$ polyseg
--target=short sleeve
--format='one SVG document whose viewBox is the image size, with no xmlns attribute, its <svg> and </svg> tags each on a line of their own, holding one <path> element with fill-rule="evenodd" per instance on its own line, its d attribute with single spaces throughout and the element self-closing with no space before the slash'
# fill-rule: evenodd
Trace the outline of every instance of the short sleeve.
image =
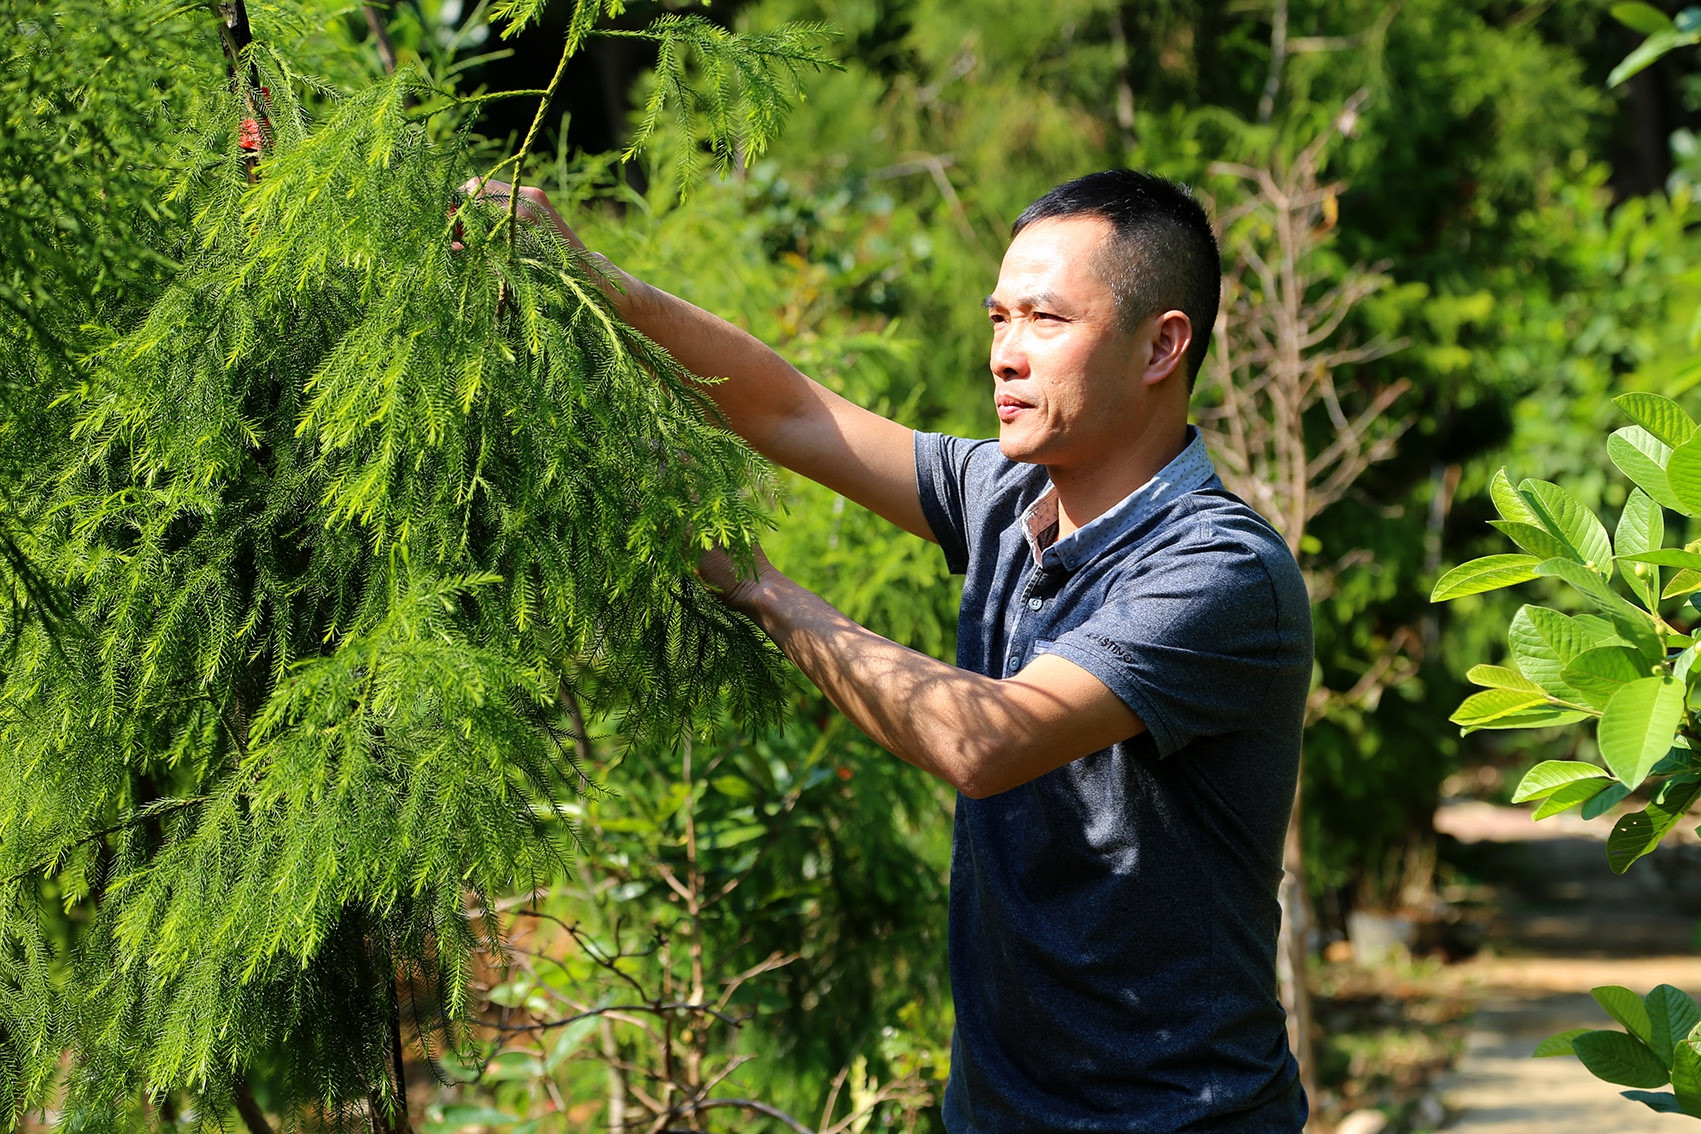
<svg viewBox="0 0 1701 1134">
<path fill-rule="evenodd" d="M 914 450 L 920 504 L 936 541 L 940 545 L 951 574 L 966 573 L 970 555 L 969 513 L 973 489 L 973 468 L 977 454 L 993 442 L 969 440 L 944 434 L 917 431 L 914 435 Z"/>
<path fill-rule="evenodd" d="M 1107 685 L 1148 726 L 1160 755 L 1167 756 L 1199 738 L 1254 727 L 1272 711 L 1272 690 L 1309 682 L 1312 644 L 1309 606 L 1299 574 L 1285 548 L 1266 547 L 1238 532 L 1212 528 L 1194 532 L 1174 546 L 1156 549 L 1113 585 L 1093 614 L 1049 644 L 1048 650 L 1087 669 Z"/>
</svg>

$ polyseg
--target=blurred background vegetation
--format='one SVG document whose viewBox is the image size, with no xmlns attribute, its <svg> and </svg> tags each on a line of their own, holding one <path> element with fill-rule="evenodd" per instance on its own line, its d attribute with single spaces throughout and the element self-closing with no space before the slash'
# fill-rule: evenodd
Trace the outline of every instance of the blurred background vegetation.
<svg viewBox="0 0 1701 1134">
<path fill-rule="evenodd" d="M 634 0 L 612 24 L 637 28 L 664 12 L 691 11 L 744 30 L 805 18 L 837 27 L 840 72 L 809 77 L 779 145 L 681 199 L 666 122 L 652 155 L 620 161 L 652 82 L 647 40 L 600 37 L 571 65 L 523 175 L 546 188 L 588 243 L 638 275 L 741 323 L 829 386 L 913 426 L 977 435 L 993 432 L 981 297 L 992 285 L 1010 221 L 1029 200 L 1066 177 L 1113 165 L 1147 167 L 1197 186 L 1225 223 L 1225 255 L 1245 318 L 1218 329 L 1229 348 L 1200 381 L 1200 415 L 1241 458 L 1241 484 L 1268 482 L 1269 452 L 1299 452 L 1309 469 L 1278 503 L 1314 591 L 1318 657 L 1301 811 L 1316 948 L 1344 936 L 1350 911 L 1422 909 L 1433 903 L 1434 811 L 1444 790 L 1487 790 L 1541 758 L 1574 754 L 1587 737 L 1459 736 L 1447 722 L 1470 664 L 1502 656 L 1502 628 L 1522 596 L 1499 592 L 1432 609 L 1429 588 L 1445 566 L 1505 548 L 1483 526 L 1494 469 L 1562 481 L 1592 505 L 1616 512 L 1627 486 L 1597 458 L 1616 392 L 1651 389 L 1685 401 L 1701 374 L 1701 242 L 1693 198 L 1701 172 L 1701 64 L 1680 50 L 1610 91 L 1605 76 L 1641 39 L 1592 0 L 982 0 L 716 0 L 705 6 Z M 432 1065 L 443 1086 L 414 1098 L 426 1128 L 590 1129 L 664 1113 L 670 1092 L 703 1089 L 724 1070 L 750 1107 L 698 1112 L 703 1128 L 747 1129 L 779 1110 L 817 1129 L 860 1130 L 872 1122 L 933 1131 L 951 1037 L 943 935 L 951 798 L 870 744 L 811 692 L 799 690 L 783 727 L 752 735 L 733 726 L 653 750 L 623 748 L 618 718 L 592 723 L 599 778 L 612 790 L 572 803 L 591 854 L 539 904 L 512 903 L 515 956 L 486 973 L 488 1062 Z M 777 565 L 873 629 L 939 657 L 952 657 L 957 594 L 935 551 L 812 485 L 783 476 L 767 550 Z M 464 93 L 542 88 L 556 65 L 571 6 L 559 3 L 512 41 L 495 36 L 483 4 L 412 0 L 373 9 L 395 54 Z M 111 229 L 170 209 L 144 175 L 67 188 L 114 205 L 84 214 L 109 256 L 37 269 L 95 290 L 146 272 Z M 1307 353 L 1291 397 L 1234 405 L 1227 380 L 1261 374 L 1256 315 L 1289 295 Z M 312 36 L 330 73 L 384 68 L 374 25 L 355 7 Z M 434 129 L 469 131 L 494 160 L 517 147 L 536 100 L 491 99 L 470 119 L 444 113 Z M 28 388 L 1 367 L 14 411 L 29 412 Z M 1287 284 L 1257 270 L 1285 256 L 1299 267 Z M 706 1000 L 722 1010 L 681 1016 L 656 1006 Z M 1228 417 L 1259 422 L 1257 438 L 1230 437 Z M 6 208 L 50 210 L 23 191 Z"/>
</svg>

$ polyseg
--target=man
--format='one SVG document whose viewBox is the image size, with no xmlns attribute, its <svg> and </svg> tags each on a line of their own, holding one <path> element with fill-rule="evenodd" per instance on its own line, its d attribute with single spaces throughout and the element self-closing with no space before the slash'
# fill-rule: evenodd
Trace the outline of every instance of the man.
<svg viewBox="0 0 1701 1134">
<path fill-rule="evenodd" d="M 705 555 L 700 572 L 727 603 L 749 615 L 844 713 L 887 750 L 957 788 L 950 908 L 950 963 L 957 1021 L 944 1113 L 951 1134 L 1012 1131 L 1299 1132 L 1307 1115 L 1276 992 L 1277 889 L 1311 666 L 1310 606 L 1297 568 L 1274 530 L 1222 487 L 1187 416 L 1189 388 L 1205 352 L 1218 301 L 1220 264 L 1206 215 L 1183 187 L 1123 169 L 1083 177 L 1049 192 L 1018 218 L 988 309 L 997 445 L 916 432 L 855 406 L 813 382 L 745 332 L 610 267 L 622 313 L 694 373 L 728 379 L 706 388 L 731 426 L 762 454 L 939 543 L 953 571 L 965 574 L 956 667 L 914 652 L 862 628 L 759 558 L 755 577 L 739 577 L 726 555 Z M 577 242 L 539 193 L 529 201 Z"/>
</svg>

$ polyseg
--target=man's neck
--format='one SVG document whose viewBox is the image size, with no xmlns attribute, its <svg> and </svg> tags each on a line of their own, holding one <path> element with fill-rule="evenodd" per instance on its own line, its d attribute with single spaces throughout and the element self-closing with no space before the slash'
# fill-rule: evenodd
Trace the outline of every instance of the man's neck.
<svg viewBox="0 0 1701 1134">
<path fill-rule="evenodd" d="M 1102 515 L 1149 481 L 1184 451 L 1189 440 L 1185 422 L 1176 426 L 1153 426 L 1110 460 L 1078 468 L 1046 467 L 1057 493 L 1058 511 L 1058 539 L 1062 539 Z"/>
</svg>

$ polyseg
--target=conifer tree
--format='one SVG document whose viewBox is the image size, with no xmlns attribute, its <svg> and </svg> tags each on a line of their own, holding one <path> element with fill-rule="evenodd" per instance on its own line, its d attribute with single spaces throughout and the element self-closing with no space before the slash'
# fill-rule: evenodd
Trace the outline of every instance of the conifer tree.
<svg viewBox="0 0 1701 1134">
<path fill-rule="evenodd" d="M 670 357 L 619 320 L 586 261 L 506 208 L 455 202 L 466 178 L 522 172 L 551 90 L 617 0 L 577 0 L 556 75 L 519 153 L 484 169 L 455 93 L 418 66 L 368 81 L 317 72 L 334 6 L 309 0 L 272 4 L 226 73 L 211 18 L 244 18 L 239 2 L 168 10 L 127 2 L 0 5 L 9 76 L 0 113 L 47 171 L 3 175 L 5 198 L 28 204 L 22 238 L 4 236 L 0 299 L 18 318 L 2 333 L 0 437 L 12 555 L 0 576 L 19 595 L 25 567 L 63 596 L 59 622 L 0 613 L 11 646 L 0 667 L 0 1115 L 53 1106 L 77 1129 L 122 1129 L 176 1114 L 219 1125 L 236 1109 L 249 1124 L 406 1126 L 397 1075 L 404 1039 L 432 1052 L 460 1042 L 468 976 L 481 952 L 500 951 L 499 926 L 466 913 L 489 896 L 543 885 L 576 849 L 557 801 L 600 786 L 581 758 L 587 712 L 633 742 L 668 738 L 724 708 L 759 719 L 777 702 L 778 656 L 704 593 L 691 575 L 696 548 L 718 540 L 747 555 L 761 471 Z M 683 182 L 706 150 L 724 165 L 771 140 L 802 70 L 826 64 L 812 25 L 736 37 L 694 17 L 666 17 L 644 33 L 659 42 L 663 71 L 644 122 L 674 110 Z M 510 33 L 538 16 L 542 0 L 512 0 L 496 8 Z"/>
</svg>

